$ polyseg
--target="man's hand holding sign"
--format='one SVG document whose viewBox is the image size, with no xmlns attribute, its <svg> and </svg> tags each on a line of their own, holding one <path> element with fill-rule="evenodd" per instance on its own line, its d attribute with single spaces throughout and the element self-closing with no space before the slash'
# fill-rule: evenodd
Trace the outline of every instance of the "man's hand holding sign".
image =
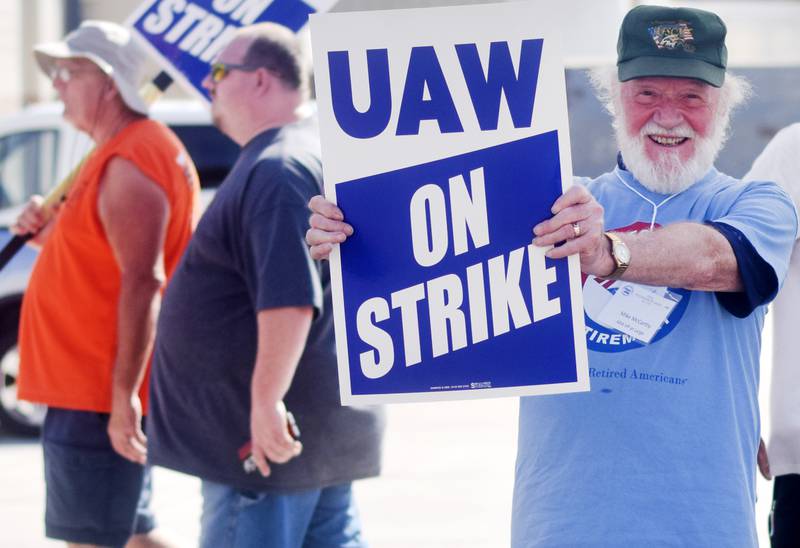
<svg viewBox="0 0 800 548">
<path fill-rule="evenodd" d="M 344 216 L 342 212 L 337 206 L 319 194 L 311 199 L 309 206 L 312 212 L 309 222 L 310 226 L 306 236 L 306 241 L 311 247 L 311 255 L 314 260 L 327 260 L 336 245 L 342 243 L 353 234 L 353 227 L 344 221 Z"/>
<path fill-rule="evenodd" d="M 600 275 L 613 271 L 613 262 L 605 251 L 606 247 L 605 242 L 603 216 L 603 208 L 584 187 L 576 185 L 570 188 L 565 194 L 558 198 L 551 208 L 553 217 L 540 223 L 533 228 L 534 244 L 543 247 L 562 244 L 547 251 L 545 255 L 554 259 L 566 257 L 573 254 L 579 254 L 582 272 L 594 273 Z"/>
</svg>

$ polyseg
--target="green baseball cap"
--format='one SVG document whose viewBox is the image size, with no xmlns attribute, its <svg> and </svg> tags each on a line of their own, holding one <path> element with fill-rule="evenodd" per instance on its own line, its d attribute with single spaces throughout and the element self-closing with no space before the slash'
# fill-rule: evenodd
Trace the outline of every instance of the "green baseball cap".
<svg viewBox="0 0 800 548">
<path fill-rule="evenodd" d="M 727 61 L 727 50 L 725 45 L 726 27 L 723 21 L 714 13 L 698 9 L 655 6 L 638 6 L 628 12 L 621 25 L 617 48 L 618 56 L 618 78 L 622 82 L 637 78 L 658 76 L 667 77 L 681 77 L 697 79 L 716 87 L 723 86 Z"/>
</svg>

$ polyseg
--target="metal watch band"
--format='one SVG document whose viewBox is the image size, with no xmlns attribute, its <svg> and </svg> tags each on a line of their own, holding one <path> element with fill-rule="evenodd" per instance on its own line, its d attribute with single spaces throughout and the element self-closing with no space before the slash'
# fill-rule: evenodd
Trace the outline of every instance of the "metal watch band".
<svg viewBox="0 0 800 548">
<path fill-rule="evenodd" d="M 625 245 L 621 238 L 612 232 L 604 232 L 605 236 L 611 241 L 611 255 L 615 262 L 616 266 L 615 270 L 609 275 L 604 277 L 604 279 L 611 280 L 615 280 L 620 279 L 631 263 L 622 261 L 617 255 L 615 251 L 615 245 Z"/>
</svg>

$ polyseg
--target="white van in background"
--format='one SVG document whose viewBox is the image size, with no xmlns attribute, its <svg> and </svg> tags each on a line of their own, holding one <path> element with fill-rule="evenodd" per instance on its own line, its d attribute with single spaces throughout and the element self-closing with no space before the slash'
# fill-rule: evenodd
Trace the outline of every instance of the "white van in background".
<svg viewBox="0 0 800 548">
<path fill-rule="evenodd" d="M 47 103 L 27 108 L 16 114 L 0 120 L 0 247 L 11 238 L 8 228 L 15 220 L 30 196 L 34 194 L 44 195 L 67 175 L 76 164 L 90 151 L 92 144 L 88 136 L 75 130 L 61 118 L 61 103 Z M 0 273 L 0 429 L 13 434 L 32 435 L 37 434 L 44 415 L 44 407 L 17 400 L 16 382 L 18 371 L 17 334 L 21 302 L 37 252 L 26 245 Z M 206 203 L 229 170 L 239 152 L 238 146 L 212 126 L 208 110 L 200 102 L 161 100 L 151 110 L 151 116 L 169 125 L 183 142 L 197 167 Z"/>
</svg>

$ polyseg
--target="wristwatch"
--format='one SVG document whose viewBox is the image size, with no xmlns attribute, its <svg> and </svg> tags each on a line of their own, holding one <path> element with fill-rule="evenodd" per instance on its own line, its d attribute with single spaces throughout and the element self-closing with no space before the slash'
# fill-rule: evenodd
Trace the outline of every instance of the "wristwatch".
<svg viewBox="0 0 800 548">
<path fill-rule="evenodd" d="M 616 266 L 615 270 L 609 275 L 604 277 L 604 279 L 615 280 L 620 278 L 630 265 L 631 255 L 629 248 L 618 235 L 612 232 L 605 232 L 605 236 L 611 241 L 611 255 L 615 262 Z"/>
</svg>

